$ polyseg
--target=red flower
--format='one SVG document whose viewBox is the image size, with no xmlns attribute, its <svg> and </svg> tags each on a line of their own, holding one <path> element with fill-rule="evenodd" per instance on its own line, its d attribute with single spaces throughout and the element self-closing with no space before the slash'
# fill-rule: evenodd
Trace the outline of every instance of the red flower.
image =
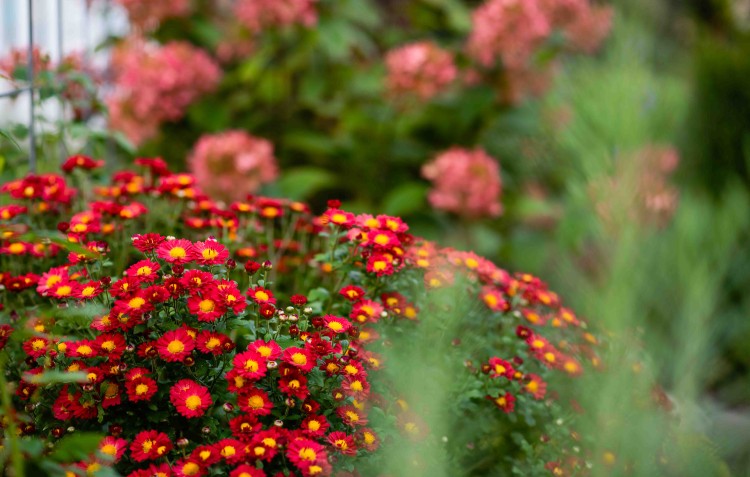
<svg viewBox="0 0 750 477">
<path fill-rule="evenodd" d="M 525 376 L 526 383 L 522 389 L 526 392 L 530 393 L 535 399 L 539 400 L 544 398 L 546 391 L 547 386 L 541 377 L 535 374 L 530 373 Z"/>
<path fill-rule="evenodd" d="M 170 240 L 167 240 L 159 245 L 156 251 L 156 255 L 169 263 L 176 264 L 180 264 L 187 263 L 193 260 L 195 256 L 195 247 L 191 242 L 185 239 L 174 239 Z"/>
<path fill-rule="evenodd" d="M 348 435 L 343 432 L 337 431 L 329 434 L 326 439 L 328 443 L 344 455 L 356 455 L 357 449 L 353 436 Z"/>
<path fill-rule="evenodd" d="M 386 275 L 390 275 L 394 273 L 393 258 L 386 254 L 380 253 L 373 253 L 368 259 L 366 267 L 367 272 L 374 273 L 378 277 Z"/>
<path fill-rule="evenodd" d="M 358 323 L 374 322 L 378 321 L 383 310 L 383 306 L 375 301 L 369 300 L 361 300 L 352 307 L 352 310 L 349 316 L 353 320 Z"/>
<path fill-rule="evenodd" d="M 212 332 L 208 330 L 202 330 L 196 338 L 196 344 L 199 351 L 219 356 L 226 351 L 225 347 L 229 347 L 234 348 L 234 344 L 229 337 L 221 333 L 216 332 Z"/>
<path fill-rule="evenodd" d="M 367 418 L 362 414 L 360 410 L 352 406 L 342 406 L 336 410 L 337 415 L 343 420 L 344 424 L 350 426 L 354 427 L 363 426 L 367 424 L 368 422 Z"/>
<path fill-rule="evenodd" d="M 295 294 L 290 297 L 290 301 L 293 305 L 298 306 L 304 306 L 307 302 L 308 301 L 307 297 L 303 295 Z"/>
<path fill-rule="evenodd" d="M 339 293 L 341 295 L 349 301 L 354 302 L 361 300 L 365 296 L 365 292 L 362 288 L 352 285 L 348 285 L 340 290 Z"/>
<path fill-rule="evenodd" d="M 296 347 L 291 347 L 284 350 L 282 358 L 284 362 L 305 372 L 309 372 L 316 364 L 316 358 L 307 350 Z"/>
<path fill-rule="evenodd" d="M 254 458 L 270 462 L 276 456 L 279 445 L 280 434 L 278 430 L 273 428 L 267 430 L 261 431 L 255 434 L 246 449 L 249 454 L 250 458 Z"/>
<path fill-rule="evenodd" d="M 157 384 L 153 379 L 143 376 L 141 377 L 127 381 L 125 385 L 128 396 L 131 402 L 145 401 L 149 401 L 158 390 Z"/>
<path fill-rule="evenodd" d="M 363 376 L 346 376 L 342 384 L 342 388 L 345 394 L 349 396 L 352 396 L 359 400 L 366 398 L 370 392 L 370 386 Z"/>
<path fill-rule="evenodd" d="M 27 355 L 33 358 L 37 358 L 42 356 L 46 354 L 49 344 L 49 340 L 41 336 L 37 336 L 29 339 L 24 342 L 22 346 Z"/>
<path fill-rule="evenodd" d="M 237 399 L 238 405 L 242 411 L 258 416 L 269 415 L 273 406 L 273 404 L 268 394 L 261 390 L 256 388 L 251 388 L 247 390 L 241 389 Z"/>
<path fill-rule="evenodd" d="M 349 321 L 344 318 L 331 315 L 327 315 L 323 317 L 326 328 L 336 334 L 340 333 L 344 333 L 348 332 L 352 325 Z"/>
<path fill-rule="evenodd" d="M 266 374 L 267 368 L 266 363 L 266 359 L 254 351 L 246 351 L 236 355 L 233 360 L 233 365 L 238 374 L 243 377 L 252 380 L 257 380 L 263 378 Z"/>
<path fill-rule="evenodd" d="M 267 342 L 263 340 L 259 339 L 248 345 L 248 350 L 252 350 L 256 352 L 261 356 L 268 361 L 275 360 L 281 355 L 282 351 L 279 345 L 275 341 L 271 341 Z"/>
<path fill-rule="evenodd" d="M 140 432 L 136 435 L 130 446 L 131 455 L 132 459 L 138 462 L 157 459 L 166 455 L 173 447 L 172 443 L 166 434 L 155 430 L 148 430 Z"/>
<path fill-rule="evenodd" d="M 216 446 L 221 456 L 227 463 L 232 464 L 236 463 L 244 459 L 244 444 L 238 440 L 230 438 L 225 438 L 216 443 Z"/>
<path fill-rule="evenodd" d="M 154 282 L 158 277 L 157 273 L 161 266 L 157 263 L 149 260 L 142 260 L 137 262 L 131 266 L 125 271 L 125 275 L 132 277 L 136 277 L 143 282 Z"/>
<path fill-rule="evenodd" d="M 229 255 L 227 248 L 223 245 L 214 240 L 210 239 L 204 242 L 195 242 L 195 248 L 197 257 L 195 261 L 199 264 L 204 265 L 210 265 L 219 264 L 225 262 Z"/>
<path fill-rule="evenodd" d="M 271 291 L 257 285 L 256 287 L 248 289 L 247 296 L 257 303 L 260 304 L 275 304 L 276 300 L 273 295 Z"/>
<path fill-rule="evenodd" d="M 299 373 L 294 373 L 284 377 L 279 380 L 279 388 L 281 392 L 289 396 L 298 398 L 302 400 L 306 399 L 310 393 L 307 387 L 307 379 Z"/>
<path fill-rule="evenodd" d="M 170 400 L 180 414 L 187 418 L 202 417 L 213 402 L 210 394 L 208 388 L 188 379 L 184 379 L 177 382 L 170 390 Z"/>
<path fill-rule="evenodd" d="M 310 415 L 304 419 L 300 425 L 300 428 L 304 434 L 312 438 L 320 438 L 326 433 L 330 426 L 330 425 L 325 416 L 319 415 Z"/>
<path fill-rule="evenodd" d="M 331 224 L 345 228 L 353 226 L 355 222 L 355 218 L 354 214 L 335 208 L 327 209 L 320 218 L 321 224 L 324 225 Z"/>
<path fill-rule="evenodd" d="M 249 442 L 257 432 L 261 430 L 262 426 L 254 415 L 246 414 L 242 414 L 231 419 L 229 422 L 230 429 L 234 437 L 244 442 Z"/>
<path fill-rule="evenodd" d="M 71 357 L 78 358 L 92 358 L 97 356 L 96 348 L 97 347 L 94 341 L 88 340 L 79 340 L 81 341 L 71 342 L 67 343 L 67 349 L 66 354 Z"/>
<path fill-rule="evenodd" d="M 380 444 L 380 440 L 373 430 L 369 428 L 361 428 L 357 433 L 357 440 L 360 445 L 365 449 L 370 452 L 374 452 L 378 448 Z"/>
<path fill-rule="evenodd" d="M 323 446 L 312 440 L 303 438 L 292 441 L 288 444 L 286 454 L 287 458 L 297 466 L 301 470 L 303 470 L 303 466 L 325 461 L 327 462 L 328 458 Z"/>
<path fill-rule="evenodd" d="M 61 166 L 61 168 L 64 172 L 69 173 L 75 169 L 92 170 L 103 166 L 105 161 L 101 160 L 97 161 L 87 156 L 79 155 L 74 155 L 65 160 Z"/>
<path fill-rule="evenodd" d="M 266 477 L 266 473 L 262 470 L 251 466 L 247 464 L 241 464 L 230 472 L 229 477 Z"/>
<path fill-rule="evenodd" d="M 240 314 L 247 306 L 247 302 L 240 291 L 235 282 L 224 280 L 217 281 L 216 287 L 219 293 L 220 300 L 221 300 L 225 307 L 232 309 L 235 314 Z"/>
<path fill-rule="evenodd" d="M 214 322 L 226 312 L 226 308 L 223 304 L 217 290 L 212 287 L 204 287 L 200 295 L 193 295 L 188 298 L 187 303 L 189 312 L 197 316 L 198 321 L 205 322 Z"/>
<path fill-rule="evenodd" d="M 180 328 L 176 330 L 168 331 L 156 341 L 156 346 L 159 356 L 166 361 L 171 362 L 182 362 L 191 353 L 195 346 L 194 339 L 192 339 L 185 329 Z"/>
<path fill-rule="evenodd" d="M 212 274 L 208 272 L 200 270 L 188 270 L 180 279 L 180 283 L 185 289 L 192 290 L 200 290 L 203 286 L 215 282 Z"/>
<path fill-rule="evenodd" d="M 511 413 L 514 409 L 515 401 L 515 397 L 511 393 L 507 392 L 503 395 L 500 395 L 496 397 L 488 396 L 486 398 L 492 401 L 495 405 L 506 413 Z"/>
<path fill-rule="evenodd" d="M 111 436 L 106 436 L 100 443 L 98 447 L 99 452 L 109 456 L 116 462 L 120 460 L 126 450 L 128 442 L 124 439 Z"/>
<path fill-rule="evenodd" d="M 101 282 L 97 281 L 90 281 L 80 285 L 75 296 L 75 298 L 82 300 L 87 300 L 92 299 L 100 295 L 103 291 Z"/>
<path fill-rule="evenodd" d="M 490 368 L 490 375 L 495 378 L 501 377 L 505 377 L 508 379 L 513 379 L 515 371 L 511 364 L 508 361 L 495 357 L 490 358 L 488 363 Z"/>
<path fill-rule="evenodd" d="M 106 356 L 112 361 L 118 360 L 124 352 L 127 345 L 125 339 L 121 334 L 115 333 L 106 333 L 98 336 L 94 342 L 94 344 L 99 356 Z"/>
</svg>

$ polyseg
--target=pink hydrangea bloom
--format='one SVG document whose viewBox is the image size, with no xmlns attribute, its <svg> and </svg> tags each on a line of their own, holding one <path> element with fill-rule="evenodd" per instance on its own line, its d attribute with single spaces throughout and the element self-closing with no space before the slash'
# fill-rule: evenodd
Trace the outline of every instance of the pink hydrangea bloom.
<svg viewBox="0 0 750 477">
<path fill-rule="evenodd" d="M 267 27 L 280 26 L 288 26 L 296 24 L 311 26 L 317 22 L 317 13 L 315 9 L 316 0 L 240 0 L 235 4 L 234 11 L 235 15 L 242 24 L 254 32 L 260 31 Z"/>
<path fill-rule="evenodd" d="M 551 32 L 551 26 L 548 18 L 541 6 L 540 0 L 488 0 L 474 11 L 472 15 L 473 28 L 468 40 L 468 54 L 483 66 L 490 67 L 500 59 L 505 67 L 514 68 L 525 66 L 533 52 Z"/>
<path fill-rule="evenodd" d="M 429 203 L 437 209 L 455 213 L 466 218 L 492 217 L 500 215 L 503 210 L 500 202 L 501 188 L 501 180 L 498 162 L 481 149 L 470 150 L 454 147 L 440 154 L 432 161 L 424 165 L 422 169 L 422 175 L 433 182 L 433 187 L 428 196 Z"/>
<path fill-rule="evenodd" d="M 594 52 L 608 34 L 611 28 L 613 11 L 611 7 L 592 5 L 589 0 L 540 0 L 541 6 L 554 28 L 563 31 L 572 49 L 588 53 Z"/>
<path fill-rule="evenodd" d="M 428 41 L 422 41 L 405 45 L 388 52 L 385 59 L 388 75 L 386 80 L 389 90 L 396 94 L 413 93 L 426 101 L 442 91 L 457 78 L 457 70 L 451 53 Z"/>
<path fill-rule="evenodd" d="M 200 96 L 214 90 L 220 81 L 221 71 L 217 64 L 203 51 L 185 42 L 172 42 L 159 47 L 136 40 L 127 42 L 113 56 L 113 68 L 115 72 L 114 91 L 107 101 L 110 111 L 110 121 L 113 128 L 123 132 L 137 145 L 155 134 L 158 127 L 162 122 L 178 120 L 183 117 L 187 107 Z"/>
<path fill-rule="evenodd" d="M 129 19 L 131 24 L 142 29 L 150 29 L 155 28 L 166 19 L 187 16 L 190 12 L 190 0 L 116 0 L 116 2 L 124 7 L 127 11 Z"/>
<path fill-rule="evenodd" d="M 216 199 L 227 201 L 244 200 L 247 194 L 256 192 L 262 184 L 275 180 L 278 174 L 277 164 L 272 143 L 265 139 L 254 137 L 241 130 L 230 130 L 222 133 L 202 136 L 196 144 L 188 160 L 189 169 L 194 174 L 196 183 L 201 190 Z"/>
</svg>

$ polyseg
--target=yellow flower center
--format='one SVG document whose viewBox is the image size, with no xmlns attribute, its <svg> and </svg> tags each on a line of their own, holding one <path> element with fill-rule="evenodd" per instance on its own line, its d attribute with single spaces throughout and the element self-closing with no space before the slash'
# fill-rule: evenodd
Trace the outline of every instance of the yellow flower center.
<svg viewBox="0 0 750 477">
<path fill-rule="evenodd" d="M 264 399 L 260 396 L 256 395 L 252 395 L 248 400 L 248 405 L 253 409 L 260 409 L 264 407 L 265 403 Z"/>
<path fill-rule="evenodd" d="M 72 291 L 71 287 L 67 285 L 63 285 L 58 288 L 55 292 L 57 296 L 66 296 L 70 295 Z"/>
<path fill-rule="evenodd" d="M 152 272 L 152 268 L 149 266 L 143 266 L 139 268 L 138 267 L 136 274 L 138 276 L 150 275 Z"/>
<path fill-rule="evenodd" d="M 306 365 L 307 363 L 307 358 L 304 354 L 300 353 L 294 353 L 292 356 L 292 360 L 294 364 L 301 365 Z"/>
<path fill-rule="evenodd" d="M 258 362 L 254 360 L 249 359 L 245 362 L 244 369 L 251 372 L 257 372 L 259 368 L 259 366 Z"/>
<path fill-rule="evenodd" d="M 217 338 L 213 337 L 207 341 L 206 345 L 205 345 L 207 349 L 213 349 L 220 345 L 221 341 Z"/>
<path fill-rule="evenodd" d="M 10 245 L 9 244 L 8 250 L 9 250 L 11 254 L 19 254 L 23 253 L 26 249 L 26 246 L 22 243 L 14 243 Z"/>
<path fill-rule="evenodd" d="M 87 345 L 82 345 L 77 348 L 77 353 L 80 355 L 84 355 L 84 356 L 92 354 L 93 351 L 91 347 Z"/>
<path fill-rule="evenodd" d="M 135 391 L 137 396 L 138 395 L 143 395 L 147 393 L 149 389 L 148 385 L 142 383 L 137 385 Z"/>
<path fill-rule="evenodd" d="M 348 419 L 352 422 L 358 422 L 359 420 L 359 415 L 356 413 L 352 411 L 346 411 L 346 415 Z"/>
<path fill-rule="evenodd" d="M 291 380 L 288 385 L 290 389 L 297 389 L 300 387 L 300 383 L 299 381 L 295 379 L 296 380 Z"/>
<path fill-rule="evenodd" d="M 389 243 L 389 238 L 387 235 L 383 234 L 379 234 L 375 236 L 374 241 L 375 243 L 379 245 L 384 246 Z"/>
<path fill-rule="evenodd" d="M 321 425 L 321 423 L 320 422 L 316 420 L 313 420 L 308 422 L 308 429 L 312 431 L 316 431 L 320 429 Z"/>
<path fill-rule="evenodd" d="M 184 343 L 183 343 L 179 340 L 173 340 L 168 344 L 167 349 L 170 353 L 174 354 L 178 354 L 184 351 L 185 347 Z"/>
<path fill-rule="evenodd" d="M 193 411 L 197 409 L 202 405 L 202 401 L 200 397 L 196 395 L 191 395 L 186 399 L 185 404 L 188 409 L 193 410 Z"/>
<path fill-rule="evenodd" d="M 100 448 L 100 451 L 105 454 L 113 456 L 115 455 L 117 451 L 117 447 L 115 445 L 111 444 L 106 444 Z"/>
<path fill-rule="evenodd" d="M 32 349 L 36 351 L 40 351 L 46 347 L 46 342 L 43 340 L 39 339 L 32 341 Z"/>
<path fill-rule="evenodd" d="M 343 325 L 340 323 L 336 321 L 330 321 L 327 326 L 332 330 L 338 332 L 342 330 L 343 329 Z"/>
<path fill-rule="evenodd" d="M 362 381 L 356 380 L 351 383 L 350 388 L 355 391 L 363 391 L 363 386 L 361 382 Z"/>
<path fill-rule="evenodd" d="M 109 341 L 106 341 L 101 344 L 101 348 L 111 352 L 112 351 L 116 348 L 115 342 L 111 340 L 107 340 Z"/>
<path fill-rule="evenodd" d="M 227 446 L 221 449 L 221 455 L 225 457 L 230 457 L 235 455 L 236 453 L 236 449 L 232 446 Z"/>
<path fill-rule="evenodd" d="M 91 296 L 95 292 L 96 288 L 92 286 L 87 286 L 81 291 L 81 295 L 84 296 Z"/>
<path fill-rule="evenodd" d="M 317 459 L 317 454 L 312 448 L 306 447 L 301 448 L 298 454 L 301 460 L 314 461 Z"/>
<path fill-rule="evenodd" d="M 142 307 L 146 302 L 146 300 L 140 297 L 136 297 L 132 299 L 128 302 L 128 306 L 133 309 L 138 309 Z"/>
<path fill-rule="evenodd" d="M 213 259 L 217 257 L 219 253 L 215 249 L 209 248 L 205 248 L 201 253 L 201 254 L 204 259 L 209 260 Z"/>
<path fill-rule="evenodd" d="M 270 356 L 272 351 L 270 347 L 266 346 L 259 346 L 256 351 L 263 357 L 266 358 Z"/>
<path fill-rule="evenodd" d="M 53 275 L 49 277 L 48 277 L 45 283 L 46 287 L 51 287 L 58 283 L 63 279 L 60 275 Z"/>
<path fill-rule="evenodd" d="M 334 442 L 334 445 L 338 448 L 342 450 L 347 450 L 348 448 L 348 446 L 345 440 L 341 439 L 339 439 Z"/>
<path fill-rule="evenodd" d="M 205 313 L 212 312 L 215 308 L 215 304 L 213 300 L 207 299 L 203 299 L 205 300 L 200 301 L 199 306 L 200 311 Z"/>
<path fill-rule="evenodd" d="M 186 257 L 186 251 L 183 247 L 177 246 L 169 250 L 169 256 L 172 258 L 177 259 Z"/>
<path fill-rule="evenodd" d="M 266 439 L 265 437 L 262 441 L 265 446 L 273 448 L 276 447 L 276 440 L 272 438 L 268 437 Z"/>
<path fill-rule="evenodd" d="M 266 292 L 262 291 L 257 291 L 254 296 L 259 301 L 266 301 L 269 299 L 269 295 Z"/>
<path fill-rule="evenodd" d="M 142 444 L 142 448 L 144 452 L 145 453 L 146 453 L 150 452 L 153 447 L 154 443 L 155 442 L 147 438 Z"/>
<path fill-rule="evenodd" d="M 375 435 L 369 432 L 365 432 L 363 436 L 364 438 L 365 443 L 369 445 L 373 444 L 375 441 L 376 440 Z"/>
</svg>

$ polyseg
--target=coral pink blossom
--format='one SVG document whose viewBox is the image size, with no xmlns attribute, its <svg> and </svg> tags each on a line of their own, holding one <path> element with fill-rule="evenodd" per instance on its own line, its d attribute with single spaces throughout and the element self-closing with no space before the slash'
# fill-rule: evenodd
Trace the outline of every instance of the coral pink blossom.
<svg viewBox="0 0 750 477">
<path fill-rule="evenodd" d="M 608 34 L 611 28 L 613 11 L 611 7 L 591 5 L 590 0 L 540 0 L 541 6 L 554 28 L 562 30 L 572 49 L 588 53 L 594 52 Z"/>
<path fill-rule="evenodd" d="M 166 19 L 187 16 L 190 12 L 190 0 L 116 0 L 116 2 L 124 7 L 127 11 L 130 22 L 133 25 L 143 29 L 150 29 L 155 28 Z"/>
<path fill-rule="evenodd" d="M 236 17 L 241 23 L 252 31 L 257 32 L 268 27 L 299 24 L 310 27 L 317 22 L 317 14 L 315 8 L 316 0 L 241 0 L 235 3 L 234 12 Z"/>
<path fill-rule="evenodd" d="M 202 136 L 194 147 L 188 161 L 189 168 L 195 176 L 196 182 L 200 189 L 214 198 L 227 201 L 243 200 L 247 194 L 255 192 L 264 184 L 275 180 L 278 174 L 276 159 L 273 153 L 273 145 L 265 139 L 254 137 L 242 131 L 232 130 L 217 134 Z"/>
<path fill-rule="evenodd" d="M 407 93 L 413 93 L 426 100 L 433 97 L 442 91 L 457 78 L 457 70 L 451 53 L 440 48 L 431 42 L 424 41 L 406 45 L 392 50 L 386 55 L 385 61 L 388 72 L 387 83 L 389 90 L 396 94 Z"/>
<path fill-rule="evenodd" d="M 472 17 L 473 26 L 468 42 L 468 54 L 483 66 L 490 67 L 500 60 L 506 68 L 516 68 L 526 65 L 533 52 L 551 32 L 551 25 L 541 6 L 540 0 L 488 0 L 473 12 Z"/>
<path fill-rule="evenodd" d="M 501 192 L 501 179 L 497 161 L 480 149 L 468 150 L 456 147 L 442 153 L 429 163 L 424 165 L 422 169 L 422 175 L 433 182 L 433 188 L 430 192 L 428 198 L 431 205 L 437 209 L 455 213 L 461 216 L 472 218 L 487 216 L 497 216 L 503 211 L 499 200 Z"/>
<path fill-rule="evenodd" d="M 183 117 L 188 106 L 199 97 L 214 90 L 218 84 L 221 74 L 219 67 L 205 52 L 185 42 L 171 42 L 161 46 L 150 45 L 136 39 L 132 39 L 125 42 L 123 47 L 115 51 L 113 58 L 113 67 L 115 74 L 114 93 L 106 100 L 110 110 L 111 124 L 113 128 L 122 132 L 138 145 L 154 135 L 162 122 L 179 120 Z"/>
</svg>

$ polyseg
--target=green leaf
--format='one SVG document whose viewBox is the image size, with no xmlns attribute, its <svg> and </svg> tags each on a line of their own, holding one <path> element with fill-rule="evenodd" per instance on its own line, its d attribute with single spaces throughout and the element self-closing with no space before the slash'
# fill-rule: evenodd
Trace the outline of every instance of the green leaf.
<svg viewBox="0 0 750 477">
<path fill-rule="evenodd" d="M 62 371 L 47 371 L 40 374 L 34 375 L 29 375 L 27 379 L 30 383 L 37 385 L 55 384 L 62 383 L 87 383 L 87 376 L 85 372 L 78 371 L 74 372 Z"/>
<path fill-rule="evenodd" d="M 230 110 L 222 104 L 219 104 L 213 99 L 193 103 L 188 109 L 188 117 L 190 121 L 201 128 L 211 132 L 217 132 L 227 128 L 230 121 Z"/>
<path fill-rule="evenodd" d="M 389 215 L 405 215 L 423 209 L 427 193 L 427 185 L 419 183 L 406 183 L 393 190 L 384 198 L 382 208 L 384 212 Z"/>
<path fill-rule="evenodd" d="M 77 431 L 73 434 L 67 435 L 59 441 L 49 458 L 58 462 L 72 462 L 85 459 L 95 451 L 103 438 L 101 434 L 89 432 L 79 432 Z"/>
<path fill-rule="evenodd" d="M 284 196 L 294 200 L 303 200 L 310 197 L 319 191 L 335 184 L 335 176 L 324 170 L 312 167 L 300 167 L 285 171 L 277 184 L 281 192 Z"/>
</svg>

